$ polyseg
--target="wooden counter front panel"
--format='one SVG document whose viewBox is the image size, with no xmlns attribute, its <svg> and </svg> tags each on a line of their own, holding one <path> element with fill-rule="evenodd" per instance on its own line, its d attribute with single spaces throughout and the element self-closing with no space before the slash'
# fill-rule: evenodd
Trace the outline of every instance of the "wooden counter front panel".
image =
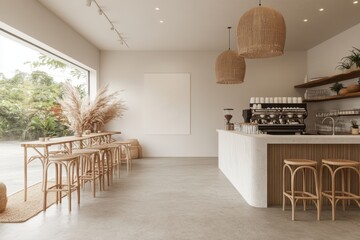
<svg viewBox="0 0 360 240">
<path fill-rule="evenodd" d="M 287 158 L 303 158 L 318 161 L 318 177 L 320 177 L 320 172 L 321 160 L 326 158 L 346 159 L 357 161 L 360 161 L 360 144 L 268 144 L 267 151 L 267 164 L 268 174 L 267 178 L 268 186 L 268 206 L 282 205 L 282 175 L 283 160 Z M 355 193 L 359 193 L 359 180 L 353 173 L 351 180 L 352 189 Z M 330 178 L 326 171 L 325 171 L 323 183 L 323 189 L 329 189 Z M 301 174 L 297 173 L 296 188 L 301 189 L 302 185 Z M 307 177 L 309 186 L 306 187 L 312 191 L 313 191 L 313 182 L 311 177 Z M 337 189 L 340 189 L 340 174 L 337 174 Z M 290 180 L 288 172 L 287 175 L 287 186 L 290 186 Z M 299 206 L 301 203 L 299 200 Z"/>
</svg>

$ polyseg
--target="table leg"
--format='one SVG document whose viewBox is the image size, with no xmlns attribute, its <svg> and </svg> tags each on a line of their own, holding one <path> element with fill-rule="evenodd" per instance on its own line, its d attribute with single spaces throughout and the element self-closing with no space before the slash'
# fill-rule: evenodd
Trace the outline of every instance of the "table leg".
<svg viewBox="0 0 360 240">
<path fill-rule="evenodd" d="M 27 201 L 27 148 L 28 147 L 24 146 L 24 201 Z"/>
</svg>

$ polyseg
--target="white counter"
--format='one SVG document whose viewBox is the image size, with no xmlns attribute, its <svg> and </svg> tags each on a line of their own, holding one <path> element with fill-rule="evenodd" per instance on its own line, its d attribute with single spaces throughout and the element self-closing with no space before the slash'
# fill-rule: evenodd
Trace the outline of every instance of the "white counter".
<svg viewBox="0 0 360 240">
<path fill-rule="evenodd" d="M 217 130 L 218 134 L 219 156 L 218 167 L 245 199 L 250 206 L 267 208 L 267 145 L 270 144 L 360 144 L 360 135 L 337 135 L 333 136 L 329 135 L 254 135 L 246 134 L 234 131 Z"/>
</svg>

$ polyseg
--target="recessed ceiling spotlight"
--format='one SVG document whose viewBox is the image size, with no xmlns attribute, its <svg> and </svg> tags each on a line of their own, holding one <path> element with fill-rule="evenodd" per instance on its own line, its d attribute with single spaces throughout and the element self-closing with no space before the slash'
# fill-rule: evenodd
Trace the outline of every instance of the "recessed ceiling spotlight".
<svg viewBox="0 0 360 240">
<path fill-rule="evenodd" d="M 158 7 L 156 7 L 155 10 L 158 11 L 161 9 Z"/>
<path fill-rule="evenodd" d="M 159 21 L 160 23 L 164 23 L 164 21 L 162 20 Z"/>
<path fill-rule="evenodd" d="M 358 4 L 360 2 L 358 1 L 353 1 L 353 4 Z"/>
<path fill-rule="evenodd" d="M 308 22 L 309 20 L 308 19 L 304 19 L 303 22 Z"/>
<path fill-rule="evenodd" d="M 324 11 L 324 8 L 320 8 L 319 10 L 320 12 Z"/>
</svg>

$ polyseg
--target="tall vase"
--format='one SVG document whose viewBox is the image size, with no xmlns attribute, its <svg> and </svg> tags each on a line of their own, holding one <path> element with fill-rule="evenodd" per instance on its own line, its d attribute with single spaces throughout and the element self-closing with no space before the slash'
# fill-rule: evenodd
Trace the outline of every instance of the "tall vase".
<svg viewBox="0 0 360 240">
<path fill-rule="evenodd" d="M 76 137 L 82 137 L 82 132 L 75 132 L 74 135 Z"/>
</svg>

